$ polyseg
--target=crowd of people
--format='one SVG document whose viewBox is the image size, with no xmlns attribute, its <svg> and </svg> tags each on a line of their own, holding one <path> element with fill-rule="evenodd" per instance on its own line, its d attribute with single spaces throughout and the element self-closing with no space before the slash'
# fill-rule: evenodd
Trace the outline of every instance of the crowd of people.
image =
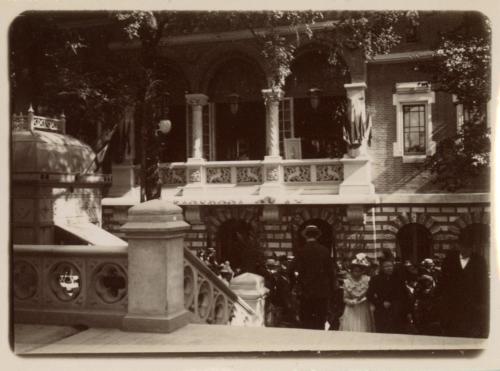
<svg viewBox="0 0 500 371">
<path fill-rule="evenodd" d="M 459 249 L 450 251 L 443 261 L 437 257 L 425 259 L 417 265 L 399 260 L 388 250 L 384 250 L 381 258 L 373 260 L 361 252 L 351 259 L 336 262 L 330 257 L 329 250 L 318 242 L 320 230 L 311 224 L 304 229 L 305 244 L 299 250 L 296 257 L 274 256 L 267 260 L 262 274 L 270 291 L 266 301 L 266 326 L 283 327 L 298 327 L 312 329 L 366 332 L 395 333 L 471 337 L 487 337 L 489 319 L 488 271 L 483 257 L 473 252 L 469 242 L 465 239 L 459 239 Z M 201 258 L 223 279 L 229 281 L 237 272 L 233 272 L 228 261 L 222 264 L 216 263 L 213 253 Z"/>
</svg>

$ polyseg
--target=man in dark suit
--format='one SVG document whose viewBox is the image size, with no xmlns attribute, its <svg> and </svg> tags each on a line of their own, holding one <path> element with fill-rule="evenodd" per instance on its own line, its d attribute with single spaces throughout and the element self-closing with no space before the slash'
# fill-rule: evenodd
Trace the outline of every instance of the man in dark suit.
<svg viewBox="0 0 500 371">
<path fill-rule="evenodd" d="M 323 329 L 326 321 L 329 301 L 332 292 L 334 281 L 334 274 L 332 262 L 330 258 L 329 250 L 324 246 L 320 244 L 317 240 L 321 233 L 318 227 L 314 225 L 307 225 L 303 232 L 306 241 L 304 247 L 297 253 L 297 264 L 298 280 L 300 287 L 300 319 L 304 328 L 315 329 Z"/>
<path fill-rule="evenodd" d="M 368 300 L 374 305 L 375 309 L 374 315 L 376 331 L 380 333 L 404 333 L 406 327 L 407 321 L 411 319 L 409 315 L 409 300 L 404 281 L 401 274 L 394 269 L 394 262 L 391 254 L 386 254 L 381 261 L 380 272 L 370 280 L 367 296 Z"/>
<path fill-rule="evenodd" d="M 450 251 L 442 265 L 442 271 L 438 291 L 442 301 L 441 312 L 441 324 L 444 335 L 462 337 L 487 337 L 488 333 L 489 293 L 489 287 L 487 267 L 484 258 L 472 251 L 473 241 L 469 241 L 470 236 L 462 235 L 459 241 L 459 249 Z"/>
</svg>

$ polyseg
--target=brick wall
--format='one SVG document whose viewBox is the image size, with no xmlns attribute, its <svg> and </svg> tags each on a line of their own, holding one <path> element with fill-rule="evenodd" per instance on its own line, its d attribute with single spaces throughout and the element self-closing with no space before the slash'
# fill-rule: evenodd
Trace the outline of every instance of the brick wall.
<svg viewBox="0 0 500 371">
<path fill-rule="evenodd" d="M 364 221 L 353 222 L 348 220 L 345 211 L 345 206 L 336 205 L 314 206 L 308 206 L 304 205 L 299 207 L 281 206 L 279 219 L 273 222 L 257 220 L 256 227 L 259 234 L 261 247 L 266 256 L 274 255 L 293 255 L 294 232 L 293 225 L 298 215 L 310 215 L 312 219 L 317 217 L 321 218 L 320 213 L 327 208 L 335 213 L 336 217 L 335 222 L 331 224 L 334 229 L 336 252 L 339 259 L 352 257 L 357 253 L 362 252 L 371 257 L 379 256 L 382 248 L 390 248 L 397 256 L 397 233 L 404 226 L 410 223 L 418 223 L 427 228 L 432 237 L 432 254 L 444 256 L 446 252 L 454 247 L 460 231 L 468 225 L 473 223 L 490 224 L 490 205 L 484 204 L 392 204 L 372 206 L 368 205 L 363 206 L 364 216 Z M 194 251 L 207 248 L 209 235 L 209 227 L 205 224 L 192 224 L 186 235 L 185 246 Z M 105 222 L 105 229 L 120 236 L 117 227 L 125 222 L 128 208 L 124 206 L 104 206 L 103 211 L 103 218 Z M 300 220 L 299 224 L 305 222 L 308 218 Z"/>
<path fill-rule="evenodd" d="M 411 223 L 418 223 L 427 228 L 432 236 L 432 254 L 444 256 L 446 252 L 454 247 L 461 229 L 472 223 L 490 224 L 490 206 L 486 204 L 434 204 L 430 205 L 400 204 L 378 206 L 364 206 L 365 222 L 350 222 L 344 214 L 339 219 L 341 226 L 335 228 L 335 236 L 336 252 L 339 259 L 350 258 L 360 251 L 371 257 L 379 256 L 382 248 L 390 248 L 397 256 L 397 232 L 405 225 Z M 282 207 L 280 221 L 270 222 L 263 222 L 259 224 L 261 248 L 265 250 L 267 256 L 274 254 L 278 256 L 293 254 L 293 230 L 292 225 L 294 213 L 292 208 Z M 204 226 L 196 225 L 188 234 L 186 239 L 188 246 L 206 247 L 207 235 Z M 345 206 L 337 206 L 341 215 Z M 302 206 L 303 209 L 313 209 L 313 206 Z"/>
<path fill-rule="evenodd" d="M 424 170 L 422 164 L 404 164 L 401 157 L 393 157 L 393 144 L 396 140 L 396 108 L 393 104 L 392 96 L 395 91 L 395 84 L 398 82 L 429 81 L 429 76 L 422 72 L 418 63 L 377 64 L 370 64 L 368 67 L 367 90 L 366 94 L 367 110 L 372 117 L 373 123 L 373 131 L 372 144 L 370 150 L 373 160 L 373 176 L 376 193 L 385 193 L 402 192 L 407 193 L 421 191 L 425 186 L 428 192 L 436 191 L 430 182 L 430 174 Z M 453 134 L 456 129 L 456 117 L 455 108 L 452 102 L 451 95 L 444 93 L 436 93 L 436 101 L 432 106 L 433 140 L 437 142 Z"/>
</svg>

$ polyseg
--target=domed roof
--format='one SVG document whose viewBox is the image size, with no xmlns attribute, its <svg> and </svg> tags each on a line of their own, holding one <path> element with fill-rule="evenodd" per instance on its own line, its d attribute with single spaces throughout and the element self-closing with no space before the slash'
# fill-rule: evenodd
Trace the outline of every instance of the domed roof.
<svg viewBox="0 0 500 371">
<path fill-rule="evenodd" d="M 12 169 L 13 173 L 37 172 L 67 174 L 75 174 L 82 173 L 89 170 L 95 158 L 95 154 L 90 146 L 71 136 L 54 132 L 35 130 L 31 131 L 27 130 L 21 130 L 12 132 Z"/>
</svg>

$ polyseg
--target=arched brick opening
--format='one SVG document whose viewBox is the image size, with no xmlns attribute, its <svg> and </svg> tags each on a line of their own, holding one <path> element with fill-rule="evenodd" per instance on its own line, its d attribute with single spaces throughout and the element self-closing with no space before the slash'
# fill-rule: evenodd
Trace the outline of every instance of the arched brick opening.
<svg viewBox="0 0 500 371">
<path fill-rule="evenodd" d="M 490 212 L 475 211 L 477 212 L 459 214 L 460 215 L 449 228 L 449 232 L 454 235 L 458 238 L 462 230 L 468 226 L 472 224 L 490 224 Z"/>
<path fill-rule="evenodd" d="M 260 221 L 261 209 L 255 206 L 239 207 L 236 206 L 232 207 L 224 206 L 226 207 L 212 207 L 208 208 L 204 216 L 204 222 L 207 227 L 207 247 L 215 248 L 218 259 L 222 258 L 221 252 L 222 253 L 220 244 L 218 240 L 221 236 L 220 229 L 232 225 L 248 226 L 248 239 L 250 244 L 255 246 L 259 251 L 263 251 L 262 244 L 260 238 L 261 231 L 260 230 Z"/>
<path fill-rule="evenodd" d="M 342 217 L 339 212 L 339 210 L 332 207 L 299 207 L 292 210 L 291 228 L 292 230 L 292 241 L 294 254 L 296 254 L 297 248 L 299 247 L 301 239 L 300 233 L 302 228 L 310 221 L 321 220 L 328 224 L 331 228 L 334 247 L 334 254 L 337 247 L 337 241 L 343 240 L 343 233 Z"/>
<path fill-rule="evenodd" d="M 396 216 L 392 217 L 388 224 L 384 226 L 385 237 L 389 242 L 393 242 L 396 250 L 395 253 L 400 257 L 400 253 L 398 245 L 398 234 L 402 228 L 411 224 L 415 224 L 420 225 L 428 231 L 432 239 L 430 242 L 431 244 L 431 257 L 436 249 L 435 243 L 440 239 L 437 237 L 441 231 L 441 227 L 436 222 L 433 217 L 425 213 L 398 213 Z"/>
<path fill-rule="evenodd" d="M 490 226 L 490 213 L 482 211 L 476 211 L 474 212 L 461 214 L 454 222 L 452 226 L 450 226 L 449 230 L 452 234 L 457 241 L 461 235 L 466 234 L 470 231 L 470 232 L 475 233 L 475 226 Z M 476 251 L 483 255 L 487 260 L 489 256 L 489 251 Z M 491 229 L 489 238 L 491 239 Z M 491 246 L 491 243 L 488 244 Z"/>
<path fill-rule="evenodd" d="M 432 241 L 432 236 L 428 229 L 421 224 L 415 223 L 409 223 L 400 228 L 396 236 L 396 252 L 397 256 L 401 257 L 402 261 L 409 261 L 414 264 L 418 264 L 426 258 L 430 258 L 433 256 Z"/>
</svg>

